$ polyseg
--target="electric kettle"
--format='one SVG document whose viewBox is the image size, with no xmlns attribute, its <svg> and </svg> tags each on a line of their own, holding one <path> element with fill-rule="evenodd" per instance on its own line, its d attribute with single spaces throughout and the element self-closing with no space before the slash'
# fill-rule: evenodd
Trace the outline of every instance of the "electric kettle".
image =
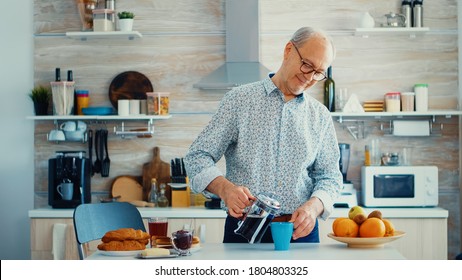
<svg viewBox="0 0 462 280">
<path fill-rule="evenodd" d="M 259 243 L 263 235 L 267 229 L 274 216 L 278 214 L 281 206 L 274 194 L 270 193 L 261 193 L 256 196 L 257 199 L 254 201 L 252 205 L 248 207 L 243 219 L 239 222 L 237 227 L 234 232 L 242 236 L 247 239 L 249 243 Z"/>
</svg>

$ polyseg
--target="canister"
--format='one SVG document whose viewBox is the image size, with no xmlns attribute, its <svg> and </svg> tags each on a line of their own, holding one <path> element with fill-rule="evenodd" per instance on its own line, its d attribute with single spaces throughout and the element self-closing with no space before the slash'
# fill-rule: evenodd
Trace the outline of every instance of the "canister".
<svg viewBox="0 0 462 280">
<path fill-rule="evenodd" d="M 93 31 L 113 31 L 115 30 L 115 26 L 114 20 L 115 12 L 114 10 L 106 9 L 94 9 L 93 12 Z"/>
<path fill-rule="evenodd" d="M 169 113 L 169 97 L 170 93 L 168 92 L 148 92 L 147 94 L 146 92 L 147 98 L 147 114 L 150 115 L 168 115 Z"/>
<path fill-rule="evenodd" d="M 77 105 L 76 106 L 78 115 L 83 115 L 82 110 L 83 108 L 87 108 L 89 105 L 89 91 L 87 90 L 76 90 L 76 101 Z"/>
<path fill-rule="evenodd" d="M 401 95 L 401 105 L 402 111 L 406 112 L 410 111 L 414 111 L 414 105 L 415 93 L 413 92 L 402 92 Z"/>
<path fill-rule="evenodd" d="M 385 94 L 385 101 L 386 111 L 389 112 L 400 112 L 401 103 L 400 100 L 400 93 L 398 92 L 390 92 Z"/>
<path fill-rule="evenodd" d="M 415 110 L 417 111 L 424 112 L 428 110 L 428 84 L 415 84 L 414 88 L 415 96 Z"/>
</svg>

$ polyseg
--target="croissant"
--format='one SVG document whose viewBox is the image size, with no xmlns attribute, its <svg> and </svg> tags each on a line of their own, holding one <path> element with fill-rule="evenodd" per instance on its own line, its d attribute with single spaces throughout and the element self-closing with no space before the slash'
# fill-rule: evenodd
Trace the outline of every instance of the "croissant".
<svg viewBox="0 0 462 280">
<path fill-rule="evenodd" d="M 112 241 L 136 240 L 149 240 L 150 236 L 149 234 L 141 230 L 136 230 L 132 228 L 121 228 L 121 229 L 110 231 L 105 234 L 102 238 L 102 241 L 106 243 Z"/>
<path fill-rule="evenodd" d="M 139 250 L 143 250 L 146 248 L 146 244 L 143 243 L 145 242 L 141 242 L 134 240 L 127 240 L 123 241 L 113 241 L 101 243 L 96 247 L 100 250 L 107 251 L 128 251 Z"/>
</svg>

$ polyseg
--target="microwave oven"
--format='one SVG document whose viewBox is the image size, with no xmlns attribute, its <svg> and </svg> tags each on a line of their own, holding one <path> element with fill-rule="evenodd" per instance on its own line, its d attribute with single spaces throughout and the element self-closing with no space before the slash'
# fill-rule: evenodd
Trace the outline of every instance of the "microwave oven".
<svg viewBox="0 0 462 280">
<path fill-rule="evenodd" d="M 438 205 L 438 168 L 435 166 L 363 166 L 361 170 L 361 201 L 364 207 L 430 207 Z"/>
</svg>

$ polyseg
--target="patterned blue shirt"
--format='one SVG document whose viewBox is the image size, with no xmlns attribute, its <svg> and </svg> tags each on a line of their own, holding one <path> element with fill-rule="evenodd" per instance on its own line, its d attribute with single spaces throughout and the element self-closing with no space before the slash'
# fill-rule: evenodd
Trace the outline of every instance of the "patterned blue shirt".
<svg viewBox="0 0 462 280">
<path fill-rule="evenodd" d="M 285 103 L 283 93 L 276 87 L 269 77 L 261 81 L 234 88 L 225 95 L 212 119 L 192 144 L 185 158 L 186 169 L 193 191 L 198 193 L 203 192 L 212 180 L 219 176 L 224 176 L 234 184 L 248 187 L 253 195 L 263 192 L 271 192 L 277 195 L 281 205 L 281 212 L 290 214 L 312 196 L 318 197 L 324 203 L 324 211 L 321 217 L 326 220 L 332 212 L 334 200 L 338 197 L 342 184 L 342 175 L 339 169 L 339 149 L 331 114 L 324 105 L 307 94 L 302 94 Z M 224 154 L 226 163 L 226 176 L 215 166 Z"/>
</svg>

